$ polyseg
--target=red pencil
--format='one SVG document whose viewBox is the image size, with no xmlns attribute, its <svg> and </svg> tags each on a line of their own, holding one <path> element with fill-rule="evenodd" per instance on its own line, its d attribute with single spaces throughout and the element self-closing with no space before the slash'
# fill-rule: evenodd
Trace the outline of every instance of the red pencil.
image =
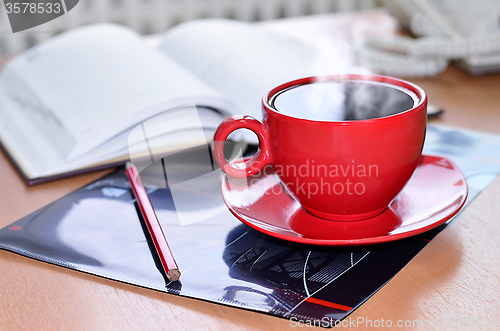
<svg viewBox="0 0 500 331">
<path fill-rule="evenodd" d="M 152 206 L 146 191 L 139 176 L 136 168 L 129 161 L 126 166 L 126 173 L 131 185 L 133 192 L 146 224 L 150 235 L 152 239 L 165 273 L 167 277 L 170 281 L 174 281 L 178 280 L 181 274 L 170 249 L 167 242 L 157 217 Z"/>
</svg>

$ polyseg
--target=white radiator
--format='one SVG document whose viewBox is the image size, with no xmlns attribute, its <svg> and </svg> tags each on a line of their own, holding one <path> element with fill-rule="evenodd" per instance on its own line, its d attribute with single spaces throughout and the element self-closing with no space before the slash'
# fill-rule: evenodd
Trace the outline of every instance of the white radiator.
<svg viewBox="0 0 500 331">
<path fill-rule="evenodd" d="M 168 28 L 178 23 L 192 19 L 212 17 L 223 18 L 230 18 L 248 21 L 266 20 L 279 18 L 339 11 L 346 11 L 372 8 L 376 6 L 377 0 L 80 0 L 77 6 L 64 15 L 52 21 L 24 31 L 12 33 L 5 8 L 2 4 L 0 11 L 0 55 L 15 54 L 56 34 L 82 25 L 100 22 L 111 22 L 126 25 L 143 34 L 158 33 L 164 32 Z"/>
</svg>

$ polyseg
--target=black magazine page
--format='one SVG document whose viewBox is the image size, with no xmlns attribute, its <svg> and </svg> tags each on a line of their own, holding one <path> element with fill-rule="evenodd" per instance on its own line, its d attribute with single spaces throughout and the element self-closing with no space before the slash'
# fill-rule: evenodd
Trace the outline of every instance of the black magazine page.
<svg viewBox="0 0 500 331">
<path fill-rule="evenodd" d="M 347 316 L 400 271 L 446 224 L 414 237 L 377 245 L 353 247 L 327 247 L 291 243 L 265 235 L 241 223 L 227 208 L 221 195 L 220 170 L 203 162 L 209 150 L 204 154 L 197 150 L 188 156 L 179 154 L 155 162 L 141 172 L 141 177 L 182 275 L 178 281 L 170 282 L 164 274 L 123 170 L 119 170 L 75 192 L 0 230 L 0 248 L 53 264 L 119 281 L 174 294 L 265 313 L 297 321 L 308 321 L 328 328 Z M 457 164 L 467 179 L 469 187 L 468 203 L 500 173 L 500 136 L 429 125 L 424 153 L 447 156 Z M 183 183 L 183 189 L 171 189 L 176 183 Z M 188 184 L 195 179 L 198 186 L 194 189 Z M 165 167 L 171 170 L 165 178 Z"/>
</svg>

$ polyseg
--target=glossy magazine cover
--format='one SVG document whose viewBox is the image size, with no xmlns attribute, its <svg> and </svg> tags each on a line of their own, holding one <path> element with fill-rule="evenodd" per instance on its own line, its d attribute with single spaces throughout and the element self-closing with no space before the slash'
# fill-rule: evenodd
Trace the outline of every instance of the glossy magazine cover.
<svg viewBox="0 0 500 331">
<path fill-rule="evenodd" d="M 141 176 L 172 252 L 182 273 L 179 281 L 171 282 L 165 277 L 123 170 L 119 170 L 75 192 L 0 230 L 0 248 L 60 266 L 164 292 L 261 312 L 289 319 L 314 322 L 320 326 L 330 327 L 348 315 L 398 273 L 446 224 L 414 237 L 377 245 L 353 247 L 328 247 L 292 243 L 263 234 L 243 224 L 227 209 L 221 194 L 221 176 L 215 167 L 208 168 L 202 160 L 208 149 L 203 152 L 193 152 L 188 156 L 166 158 L 153 163 L 141 172 Z M 500 173 L 500 136 L 436 126 L 429 126 L 423 154 L 447 156 L 457 164 L 466 178 L 469 188 L 468 203 Z M 195 178 L 198 186 L 193 190 L 187 183 L 182 189 L 174 188 L 175 183 L 186 183 Z M 169 177 L 164 176 L 165 165 L 170 168 Z"/>
</svg>

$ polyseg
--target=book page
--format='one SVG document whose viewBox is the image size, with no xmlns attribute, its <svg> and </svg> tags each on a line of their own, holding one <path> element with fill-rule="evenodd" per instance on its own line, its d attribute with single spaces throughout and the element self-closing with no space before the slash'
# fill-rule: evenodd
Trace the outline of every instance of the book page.
<svg viewBox="0 0 500 331">
<path fill-rule="evenodd" d="M 45 171 L 51 167 L 80 157 L 114 136 L 144 120 L 164 111 L 191 103 L 199 103 L 230 113 L 234 112 L 234 106 L 223 97 L 163 54 L 145 44 L 141 37 L 130 30 L 116 25 L 96 25 L 75 30 L 55 38 L 24 53 L 7 64 L 0 74 L 0 89 L 4 97 L 0 105 L 0 120 L 4 126 L 0 128 L 0 135 L 5 146 L 13 142 L 16 146 L 6 147 L 14 154 L 14 158 L 32 173 Z"/>
<path fill-rule="evenodd" d="M 160 50 L 179 63 L 196 76 L 238 105 L 243 114 L 247 114 L 261 120 L 261 100 L 264 94 L 274 87 L 286 82 L 314 74 L 314 66 L 316 54 L 315 50 L 285 36 L 268 31 L 249 23 L 226 20 L 201 20 L 181 24 L 166 33 L 160 46 Z"/>
<path fill-rule="evenodd" d="M 112 162 L 123 162 L 130 159 L 139 159 L 145 157 L 149 157 L 148 148 L 144 149 L 143 146 L 144 141 L 136 138 L 131 132 L 136 131 L 147 123 L 148 141 L 150 148 L 161 151 L 161 153 L 169 154 L 196 146 L 203 145 L 212 140 L 213 135 L 219 123 L 227 116 L 208 108 L 200 107 L 196 107 L 196 111 L 188 111 L 192 105 L 170 110 L 148 119 L 134 127 L 125 131 L 110 139 L 93 150 L 84 157 L 65 163 L 59 167 L 52 168 L 49 172 L 42 174 L 45 176 L 49 176 L 66 171 L 69 168 L 80 169 Z M 200 134 L 204 136 L 200 141 Z M 167 127 L 165 123 L 169 124 Z"/>
</svg>

